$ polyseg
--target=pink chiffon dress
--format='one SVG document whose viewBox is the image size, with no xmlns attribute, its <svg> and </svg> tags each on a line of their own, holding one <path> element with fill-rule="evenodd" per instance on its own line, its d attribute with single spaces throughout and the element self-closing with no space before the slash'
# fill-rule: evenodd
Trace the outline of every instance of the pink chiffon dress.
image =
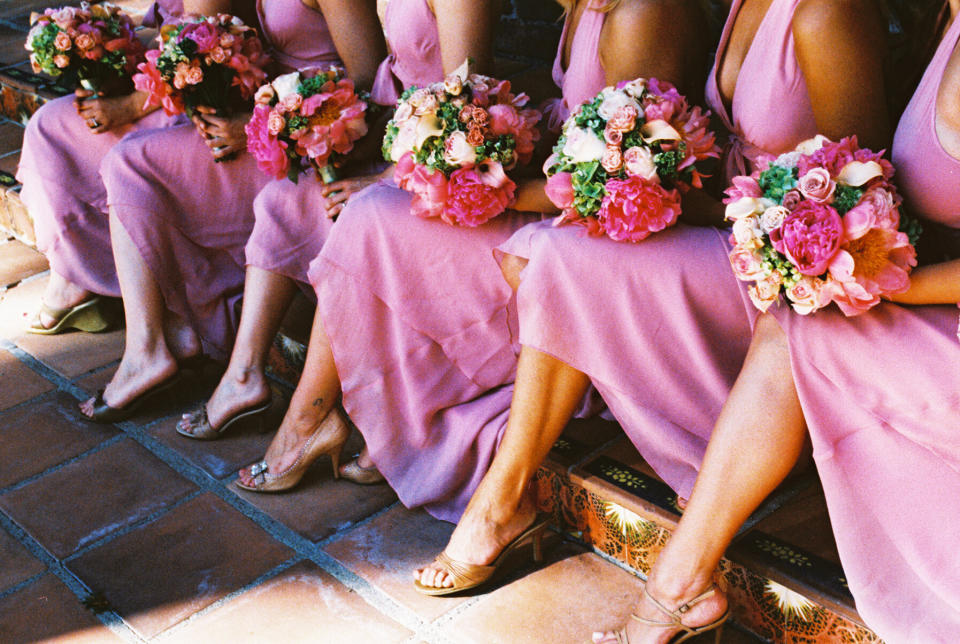
<svg viewBox="0 0 960 644">
<path fill-rule="evenodd" d="M 315 297 L 314 290 L 307 285 L 309 264 L 320 252 L 334 222 L 325 215 L 322 181 L 311 171 L 301 176 L 297 185 L 286 179 L 269 181 L 254 201 L 255 225 L 246 246 L 246 261 L 248 265 L 285 276 L 307 286 L 304 291 L 311 298 Z M 378 69 L 371 93 L 372 100 L 380 105 L 394 106 L 403 87 L 415 84 L 425 85 L 442 79 L 443 75 L 436 21 L 425 0 L 392 0 L 386 7 L 383 24 L 384 34 L 391 47 L 391 52 Z M 360 168 L 363 173 L 381 172 L 386 166 L 386 162 L 371 162 Z"/>
<path fill-rule="evenodd" d="M 543 351 L 586 373 L 645 460 L 681 497 L 690 495 L 716 419 L 745 358 L 757 312 L 730 268 L 726 241 L 729 231 L 679 224 L 636 244 L 588 237 L 579 226 L 554 227 L 550 221 L 526 226 L 498 250 L 528 259 L 518 294 L 521 344 Z M 707 103 L 731 133 L 723 158 L 728 174 L 744 172 L 761 151 L 779 155 L 817 132 L 804 77 L 795 58 L 791 22 L 798 0 L 777 0 L 769 8 L 744 59 L 729 114 L 718 91 L 715 65 L 707 81 Z M 735 0 L 721 37 L 716 60 L 721 60 L 742 0 Z"/>
<path fill-rule="evenodd" d="M 903 306 L 885 302 L 859 316 L 848 318 L 832 307 L 807 317 L 777 314 L 789 338 L 792 370 L 807 423 L 845 575 L 861 617 L 888 642 L 955 643 L 960 632 L 960 558 L 957 553 L 956 529 L 960 528 L 960 346 L 956 306 Z M 898 127 L 893 148 L 896 181 L 911 212 L 941 227 L 940 236 L 953 239 L 953 257 L 960 258 L 960 160 L 947 154 L 936 134 L 936 99 L 947 64 L 960 41 L 960 21 L 955 21 L 942 41 Z"/>
<path fill-rule="evenodd" d="M 216 163 L 192 122 L 161 130 L 132 136 L 114 148 L 104 161 L 101 172 L 107 189 L 107 198 L 159 284 L 168 309 L 185 319 L 203 339 L 206 352 L 219 359 L 230 354 L 236 327 L 245 274 L 244 247 L 254 226 L 253 200 L 270 179 L 258 169 L 254 158 L 244 151 L 229 161 Z M 275 62 L 283 71 L 340 62 L 322 14 L 305 6 L 300 0 L 260 0 L 257 4 L 261 33 Z"/>
<path fill-rule="evenodd" d="M 518 351 L 515 301 L 490 251 L 535 216 L 508 211 L 477 228 L 455 228 L 436 219 L 422 219 L 410 213 L 410 194 L 383 181 L 352 197 L 319 256 L 311 266 L 310 277 L 318 296 L 318 312 L 326 325 L 343 390 L 343 405 L 364 436 L 371 458 L 407 507 L 424 506 L 434 517 L 457 521 L 494 456 L 507 420 Z M 555 78 L 569 104 L 575 105 L 603 89 L 605 77 L 596 48 L 605 14 L 590 9 L 583 14 L 572 45 L 571 66 L 565 73 L 557 65 Z"/>
<path fill-rule="evenodd" d="M 127 125 L 98 134 L 93 133 L 76 111 L 72 94 L 47 102 L 29 119 L 16 178 L 22 184 L 21 197 L 34 221 L 38 247 L 46 256 L 53 270 L 81 288 L 100 295 L 120 296 L 110 241 L 106 191 L 99 173 L 102 160 L 117 143 L 133 133 L 169 126 L 180 121 L 157 110 Z M 173 20 L 182 12 L 182 0 L 160 0 L 150 14 L 154 19 Z"/>
</svg>

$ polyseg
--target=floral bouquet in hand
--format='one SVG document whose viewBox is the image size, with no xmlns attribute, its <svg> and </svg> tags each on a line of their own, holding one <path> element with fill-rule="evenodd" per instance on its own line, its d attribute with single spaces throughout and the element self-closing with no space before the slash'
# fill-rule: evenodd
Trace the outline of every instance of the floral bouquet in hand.
<svg viewBox="0 0 960 644">
<path fill-rule="evenodd" d="M 568 222 L 586 225 L 591 236 L 605 234 L 614 240 L 637 242 L 674 224 L 681 212 L 681 192 L 691 187 L 702 187 L 701 175 L 694 163 L 720 154 L 713 133 L 707 129 L 709 114 L 689 105 L 672 85 L 664 81 L 638 79 L 603 89 L 594 99 L 579 106 L 565 122 L 554 152 L 544 165 L 547 181 L 546 194 L 563 213 L 556 220 L 557 225 Z"/>
<path fill-rule="evenodd" d="M 762 164 L 752 175 L 736 177 L 726 192 L 726 219 L 733 221 L 731 263 L 738 280 L 757 282 L 749 287 L 749 294 L 756 307 L 764 312 L 783 292 L 795 311 L 805 315 L 835 302 L 846 316 L 855 316 L 878 304 L 881 296 L 905 291 L 909 286 L 909 273 L 917 259 L 913 244 L 920 232 L 917 223 L 899 215 L 900 198 L 890 180 L 894 173 L 893 166 L 878 153 L 859 148 L 855 136 L 834 143 L 820 136 L 802 144 L 795 150 Z"/>
<path fill-rule="evenodd" d="M 383 156 L 396 164 L 394 177 L 399 186 L 413 194 L 412 212 L 420 217 L 438 217 L 450 224 L 472 227 L 479 226 L 502 212 L 513 202 L 516 185 L 505 173 L 517 165 L 529 163 L 540 132 L 534 127 L 541 117 L 538 111 L 524 108 L 528 100 L 526 94 L 511 94 L 510 83 L 477 74 L 469 74 L 462 68 L 447 79 L 424 88 L 411 87 L 402 94 L 395 113 L 388 125 L 383 144 Z"/>
<path fill-rule="evenodd" d="M 253 155 L 262 171 L 279 179 L 285 176 L 296 184 L 301 170 L 312 166 L 325 184 L 337 180 L 335 168 L 353 148 L 355 142 L 368 132 L 365 116 L 368 105 L 358 95 L 351 80 L 344 78 L 342 69 L 332 68 L 325 71 L 315 70 L 285 74 L 260 87 L 255 96 L 255 105 L 252 118 L 246 127 L 248 151 Z"/>
<path fill-rule="evenodd" d="M 130 78 L 144 57 L 144 47 L 136 37 L 133 22 L 118 7 L 108 4 L 91 5 L 84 1 L 80 7 L 65 7 L 58 9 L 47 9 L 44 13 L 31 15 L 31 28 L 25 46 L 31 53 L 30 60 L 35 73 L 42 72 L 65 81 L 69 84 L 79 85 L 97 94 L 119 92 L 129 89 Z"/>
<path fill-rule="evenodd" d="M 136 89 L 149 93 L 145 108 L 160 105 L 169 116 L 184 113 L 191 117 L 198 106 L 212 107 L 219 115 L 227 115 L 233 111 L 246 109 L 256 90 L 267 76 L 264 67 L 270 62 L 256 30 L 244 24 L 239 18 L 225 14 L 209 17 L 190 17 L 175 25 L 165 25 L 160 32 L 161 48 L 146 52 L 146 61 L 138 66 L 140 73 L 133 76 Z"/>
</svg>

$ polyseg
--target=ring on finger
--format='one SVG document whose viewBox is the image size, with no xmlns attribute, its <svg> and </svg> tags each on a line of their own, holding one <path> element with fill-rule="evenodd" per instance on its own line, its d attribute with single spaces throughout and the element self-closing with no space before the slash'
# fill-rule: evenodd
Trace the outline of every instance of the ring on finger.
<svg viewBox="0 0 960 644">
<path fill-rule="evenodd" d="M 95 118 L 90 118 L 92 119 L 88 119 L 87 124 L 90 129 L 95 129 L 100 127 L 101 125 L 97 119 Z"/>
</svg>

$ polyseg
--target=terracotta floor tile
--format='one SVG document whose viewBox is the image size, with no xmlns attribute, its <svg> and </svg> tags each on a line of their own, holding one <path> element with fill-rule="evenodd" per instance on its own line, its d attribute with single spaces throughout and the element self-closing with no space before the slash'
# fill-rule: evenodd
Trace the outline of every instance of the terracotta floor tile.
<svg viewBox="0 0 960 644">
<path fill-rule="evenodd" d="M 26 327 L 39 309 L 42 295 L 49 278 L 45 276 L 21 284 L 0 294 L 0 337 L 13 340 L 23 335 Z"/>
<path fill-rule="evenodd" d="M 48 270 L 47 260 L 41 253 L 18 241 L 14 240 L 0 243 L 0 287 L 7 287 L 35 274 Z M 0 170 L 2 170 L 2 163 L 3 159 L 0 159 Z"/>
<path fill-rule="evenodd" d="M 63 392 L 54 392 L 36 401 L 0 414 L 0 444 L 4 445 L 0 453 L 0 489 L 36 474 L 90 449 L 116 434 L 116 428 L 91 422 L 84 419 L 77 409 L 77 400 Z"/>
<path fill-rule="evenodd" d="M 53 384 L 38 374 L 7 351 L 0 350 L 0 381 L 7 386 L 0 388 L 0 410 L 6 409 L 44 393 L 54 388 Z"/>
<path fill-rule="evenodd" d="M 122 440 L 14 491 L 0 496 L 0 507 L 49 551 L 57 557 L 63 558 L 90 543 L 141 520 L 173 503 L 193 491 L 195 486 L 165 465 L 133 440 Z"/>
<path fill-rule="evenodd" d="M 182 380 L 176 385 L 142 406 L 128 421 L 142 426 L 163 418 L 174 416 L 178 418 L 181 414 L 196 408 L 200 402 L 208 398 L 214 387 L 205 381 L 201 381 L 192 375 L 186 373 Z M 113 366 L 90 375 L 75 380 L 75 384 L 92 396 L 100 390 L 105 388 L 115 373 L 117 366 Z"/>
<path fill-rule="evenodd" d="M 198 642 L 295 642 L 308 641 L 317 643 L 372 642 L 387 644 L 406 641 L 412 632 L 378 611 L 332 577 L 310 562 L 301 562 L 275 578 L 255 588 L 172 634 L 169 638 L 162 637 L 157 641 L 187 644 Z"/>
<path fill-rule="evenodd" d="M 325 550 L 351 570 L 414 612 L 425 621 L 431 621 L 465 601 L 466 597 L 428 597 L 414 590 L 411 579 L 412 571 L 430 562 L 446 545 L 453 530 L 452 524 L 432 518 L 423 510 L 409 510 L 397 505 L 372 521 L 351 531 L 344 537 L 326 546 Z"/>
<path fill-rule="evenodd" d="M 394 502 L 396 498 L 395 494 L 385 483 L 372 486 L 362 486 L 343 480 L 333 480 L 330 459 L 324 455 L 308 471 L 298 486 L 292 490 L 278 494 L 265 494 L 242 491 L 232 482 L 229 488 L 247 501 L 310 540 L 317 541 L 347 527 Z"/>
<path fill-rule="evenodd" d="M 0 593 L 46 570 L 46 565 L 32 555 L 18 542 L 10 535 L 0 529 Z M 1 636 L 0 641 L 4 641 Z"/>
<path fill-rule="evenodd" d="M 0 600 L 0 641 L 13 643 L 42 641 L 46 643 L 97 644 L 123 641 L 102 624 L 91 612 L 87 610 L 62 582 L 52 575 L 48 574 L 12 595 Z"/>
<path fill-rule="evenodd" d="M 291 557 L 294 552 L 274 540 L 255 524 L 212 494 L 205 494 L 173 510 L 158 520 L 120 537 L 69 562 L 68 567 L 91 588 L 101 592 L 113 608 L 143 637 L 150 638 L 210 604 L 239 589 Z"/>
<path fill-rule="evenodd" d="M 74 378 L 91 370 L 117 360 L 122 356 L 124 342 L 124 330 L 118 329 L 104 333 L 94 333 L 72 332 L 49 336 L 24 333 L 15 340 L 17 345 L 48 366 L 69 378 Z"/>
<path fill-rule="evenodd" d="M 451 640 L 464 643 L 495 644 L 581 643 L 590 641 L 591 632 L 620 627 L 627 618 L 642 588 L 642 580 L 594 555 L 567 543 L 547 553 L 552 563 L 486 595 L 444 627 L 444 631 Z"/>
</svg>

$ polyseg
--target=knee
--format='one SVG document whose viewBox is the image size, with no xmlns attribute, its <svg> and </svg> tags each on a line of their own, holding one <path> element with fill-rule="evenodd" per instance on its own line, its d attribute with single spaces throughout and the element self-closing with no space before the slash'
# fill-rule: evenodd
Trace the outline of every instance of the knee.
<svg viewBox="0 0 960 644">
<path fill-rule="evenodd" d="M 504 278 L 510 287 L 516 292 L 519 288 L 521 280 L 521 273 L 528 263 L 527 259 L 521 258 L 514 255 L 506 254 L 500 262 L 500 268 Z"/>
</svg>

